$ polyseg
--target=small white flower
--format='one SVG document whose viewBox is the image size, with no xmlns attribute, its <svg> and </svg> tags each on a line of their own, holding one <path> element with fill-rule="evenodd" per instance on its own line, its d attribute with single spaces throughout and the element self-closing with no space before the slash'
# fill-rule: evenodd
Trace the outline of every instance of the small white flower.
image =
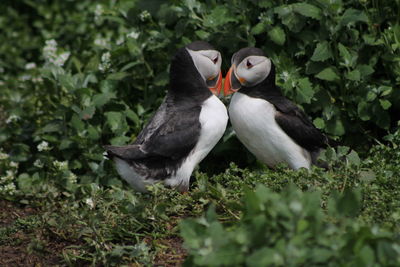
<svg viewBox="0 0 400 267">
<path fill-rule="evenodd" d="M 72 172 L 70 172 L 68 178 L 67 178 L 70 183 L 75 184 L 77 183 L 77 176 Z"/>
<path fill-rule="evenodd" d="M 11 116 L 7 118 L 6 123 L 7 124 L 11 124 L 9 123 L 17 121 L 21 118 L 20 117 L 14 114 L 11 114 L 13 115 L 9 115 Z"/>
<path fill-rule="evenodd" d="M 110 52 L 106 52 L 102 54 L 101 59 L 102 62 L 110 62 L 110 58 L 111 58 Z"/>
<path fill-rule="evenodd" d="M 7 169 L 6 174 L 7 175 L 0 177 L 0 184 L 3 184 L 8 183 L 13 180 L 14 180 L 14 172 L 10 170 L 8 170 Z"/>
<path fill-rule="evenodd" d="M 5 192 L 6 193 L 11 195 L 15 193 L 16 189 L 16 185 L 15 187 L 14 183 L 10 183 L 8 184 L 4 186 L 3 186 L 1 191 Z"/>
<path fill-rule="evenodd" d="M 60 54 L 54 59 L 53 64 L 57 66 L 62 67 L 69 57 L 70 56 L 70 52 L 64 52 Z"/>
<path fill-rule="evenodd" d="M 147 10 L 143 10 L 145 11 L 142 11 L 139 15 L 140 20 L 143 21 L 144 21 L 151 17 L 151 15 Z"/>
<path fill-rule="evenodd" d="M 92 199 L 93 198 L 87 198 L 86 197 L 85 202 L 92 210 L 94 207 L 94 203 Z"/>
<path fill-rule="evenodd" d="M 28 70 L 36 68 L 36 64 L 33 62 L 29 62 L 31 63 L 27 63 L 25 66 L 25 69 Z"/>
<path fill-rule="evenodd" d="M 40 77 L 36 77 L 32 78 L 32 80 L 34 83 L 38 83 L 43 82 L 43 81 L 42 77 L 38 76 Z"/>
<path fill-rule="evenodd" d="M 133 31 L 127 34 L 126 37 L 128 38 L 137 39 L 139 37 L 140 33 L 134 30 Z"/>
<path fill-rule="evenodd" d="M 108 153 L 106 152 L 107 151 L 103 152 L 102 156 L 103 154 L 103 159 L 107 159 L 105 160 L 110 159 L 106 156 L 108 156 Z"/>
<path fill-rule="evenodd" d="M 53 162 L 53 166 L 57 168 L 57 169 L 61 171 L 63 170 L 67 170 L 68 168 L 68 161 L 57 161 L 57 160 Z"/>
<path fill-rule="evenodd" d="M 28 74 L 25 74 L 19 77 L 20 82 L 21 81 L 24 81 L 31 80 L 32 76 Z"/>
<path fill-rule="evenodd" d="M 102 15 L 104 11 L 103 6 L 99 4 L 97 4 L 95 10 L 95 12 L 94 12 L 97 17 L 98 15 L 98 17 Z"/>
<path fill-rule="evenodd" d="M 64 52 L 60 54 L 57 53 L 57 42 L 53 39 L 49 40 L 47 40 L 46 43 L 45 47 L 43 49 L 43 56 L 46 62 L 49 63 L 53 64 L 57 66 L 62 67 L 69 57 L 70 56 L 70 52 Z"/>
<path fill-rule="evenodd" d="M 50 148 L 48 142 L 44 141 L 42 141 L 37 147 L 38 151 L 46 151 L 51 150 L 51 146 Z"/>
<path fill-rule="evenodd" d="M 4 160 L 9 158 L 9 155 L 0 151 L 0 160 Z"/>
<path fill-rule="evenodd" d="M 4 71 L 5 71 L 3 67 L 0 67 L 0 73 L 4 73 Z"/>
<path fill-rule="evenodd" d="M 264 12 L 260 13 L 260 15 L 258 17 L 258 18 L 260 21 L 264 19 L 266 17 L 266 13 Z"/>
<path fill-rule="evenodd" d="M 121 36 L 116 40 L 116 44 L 119 45 L 123 44 L 125 40 L 124 37 L 125 36 Z"/>
<path fill-rule="evenodd" d="M 94 39 L 94 44 L 101 47 L 107 47 L 108 42 L 107 41 L 106 39 L 101 37 L 102 36 L 97 36 L 95 40 Z"/>
<path fill-rule="evenodd" d="M 48 39 L 45 43 L 45 47 L 43 49 L 43 56 L 47 63 L 48 62 L 52 62 L 56 56 L 57 46 L 57 42 L 53 39 L 49 40 Z"/>
<path fill-rule="evenodd" d="M 10 163 L 10 167 L 17 169 L 18 169 L 19 165 L 19 163 L 17 162 L 11 161 Z"/>
<path fill-rule="evenodd" d="M 102 54 L 101 59 L 101 64 L 99 64 L 99 70 L 103 72 L 104 72 L 108 69 L 110 68 L 111 64 L 110 58 L 111 58 L 110 52 L 106 52 Z"/>
<path fill-rule="evenodd" d="M 45 42 L 47 47 L 52 48 L 57 48 L 57 42 L 53 39 L 49 40 L 45 40 L 47 41 Z"/>
<path fill-rule="evenodd" d="M 44 166 L 43 161 L 42 163 L 40 159 L 37 159 L 33 164 L 34 166 L 38 168 L 42 168 Z"/>
<path fill-rule="evenodd" d="M 283 71 L 281 75 L 282 79 L 285 81 L 287 81 L 288 80 L 290 75 L 289 76 L 289 72 L 285 71 Z"/>
</svg>

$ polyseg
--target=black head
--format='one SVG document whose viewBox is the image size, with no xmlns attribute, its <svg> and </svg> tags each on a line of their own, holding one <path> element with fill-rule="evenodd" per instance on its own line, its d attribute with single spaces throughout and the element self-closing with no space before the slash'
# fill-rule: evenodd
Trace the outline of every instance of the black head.
<svg viewBox="0 0 400 267">
<path fill-rule="evenodd" d="M 222 82 L 220 68 L 222 60 L 220 53 L 209 44 L 203 41 L 196 41 L 178 50 L 172 60 L 170 70 L 170 88 L 169 92 L 177 98 L 191 98 L 200 101 L 202 101 L 210 96 L 214 91 L 219 92 Z"/>
<path fill-rule="evenodd" d="M 265 54 L 261 49 L 253 47 L 248 47 L 240 50 L 232 56 L 232 65 L 225 79 L 224 94 L 228 95 L 239 90 L 243 93 L 263 91 L 263 93 L 280 94 L 279 88 L 276 87 L 275 82 L 275 67 L 273 63 Z"/>
</svg>

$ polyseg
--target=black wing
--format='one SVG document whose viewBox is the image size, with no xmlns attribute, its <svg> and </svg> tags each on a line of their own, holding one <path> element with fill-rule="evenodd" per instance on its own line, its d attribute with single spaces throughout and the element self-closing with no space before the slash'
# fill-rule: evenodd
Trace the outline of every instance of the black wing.
<svg viewBox="0 0 400 267">
<path fill-rule="evenodd" d="M 276 121 L 279 125 L 296 143 L 310 151 L 315 150 L 319 148 L 326 147 L 328 143 L 328 139 L 321 131 L 316 128 L 313 124 L 307 117 L 304 112 L 297 107 L 297 106 L 287 99 L 283 97 L 274 97 L 267 100 L 274 105 L 277 110 L 277 113 L 275 117 Z"/>
<path fill-rule="evenodd" d="M 200 106 L 189 107 L 184 109 L 179 110 L 172 106 L 169 106 L 164 102 L 146 126 L 138 136 L 136 140 L 132 145 L 124 146 L 105 146 L 105 148 L 110 154 L 126 160 L 138 160 L 149 159 L 156 160 L 158 157 L 160 160 L 167 159 L 176 160 L 185 156 L 193 149 L 197 142 L 200 134 L 200 130 L 201 126 L 199 120 L 199 115 L 201 110 Z"/>
</svg>

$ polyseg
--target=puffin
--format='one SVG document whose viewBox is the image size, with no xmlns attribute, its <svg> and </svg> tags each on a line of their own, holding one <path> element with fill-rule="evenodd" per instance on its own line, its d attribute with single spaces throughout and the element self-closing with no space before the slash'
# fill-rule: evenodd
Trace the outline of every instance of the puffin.
<svg viewBox="0 0 400 267">
<path fill-rule="evenodd" d="M 311 165 L 316 165 L 323 168 L 328 168 L 327 164 L 317 161 L 320 151 L 328 146 L 329 140 L 320 130 L 316 128 L 303 111 L 283 95 L 280 88 L 275 84 L 275 67 L 272 61 L 264 54 L 263 50 L 253 47 L 248 47 L 239 50 L 232 56 L 230 68 L 225 78 L 224 91 L 225 96 L 233 93 L 228 109 L 230 121 L 238 138 L 244 145 L 257 159 L 271 168 L 280 163 L 285 163 L 292 169 L 296 170 L 302 168 L 310 169 Z"/>
<path fill-rule="evenodd" d="M 208 43 L 204 41 L 195 41 L 179 49 L 173 57 L 170 65 L 169 88 L 163 102 L 132 144 L 123 146 L 114 146 L 110 145 L 104 146 L 107 154 L 114 160 L 118 174 L 135 189 L 141 192 L 147 192 L 146 186 L 158 182 L 162 182 L 167 186 L 182 192 L 187 192 L 189 188 L 190 177 L 194 169 L 207 155 L 217 143 L 223 135 L 227 125 L 228 119 L 227 109 L 217 96 L 222 88 L 222 76 L 220 68 L 222 60 L 220 52 Z"/>
</svg>

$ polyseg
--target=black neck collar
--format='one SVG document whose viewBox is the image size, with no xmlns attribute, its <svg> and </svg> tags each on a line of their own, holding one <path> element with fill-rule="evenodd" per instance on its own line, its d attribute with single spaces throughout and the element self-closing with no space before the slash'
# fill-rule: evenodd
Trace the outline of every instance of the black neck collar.
<svg viewBox="0 0 400 267">
<path fill-rule="evenodd" d="M 276 97 L 281 97 L 283 96 L 281 91 L 279 87 L 276 86 L 275 81 L 275 67 L 272 63 L 271 65 L 271 69 L 269 75 L 260 83 L 254 86 L 250 87 L 242 86 L 240 90 L 238 92 L 245 94 L 251 97 L 260 98 L 267 100 Z"/>
</svg>

